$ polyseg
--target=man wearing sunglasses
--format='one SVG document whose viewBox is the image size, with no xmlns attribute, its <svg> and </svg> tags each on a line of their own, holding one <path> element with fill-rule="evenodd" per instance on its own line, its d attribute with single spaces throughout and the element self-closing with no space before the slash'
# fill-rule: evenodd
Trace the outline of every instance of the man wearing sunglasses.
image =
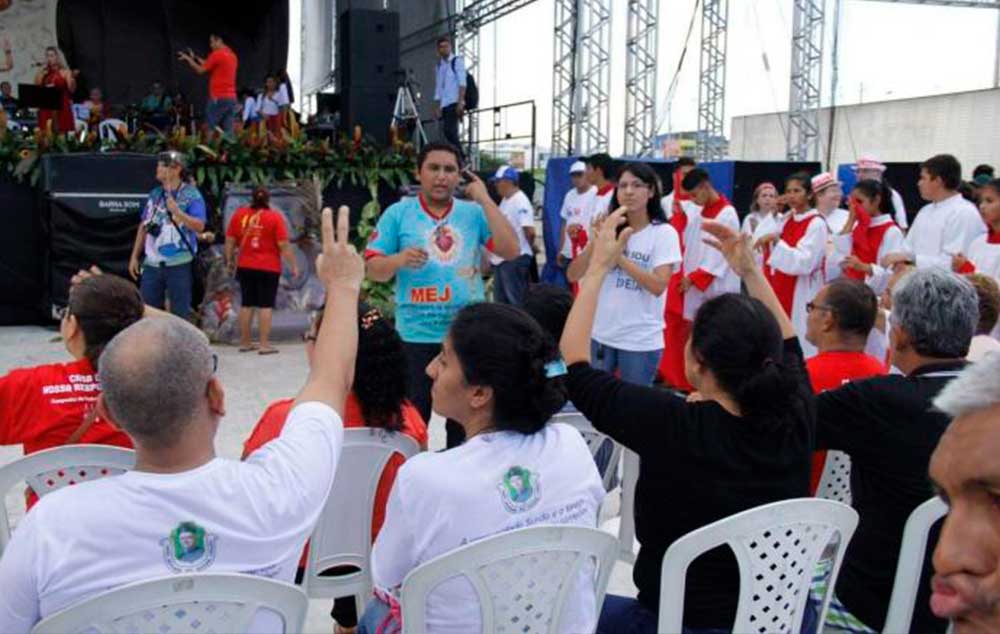
<svg viewBox="0 0 1000 634">
<path fill-rule="evenodd" d="M 129 272 L 133 279 L 139 280 L 143 299 L 147 305 L 160 309 L 164 308 L 165 300 L 169 298 L 170 312 L 182 318 L 188 318 L 191 310 L 193 261 L 197 252 L 197 234 L 204 231 L 207 216 L 205 202 L 196 186 L 184 180 L 184 157 L 179 151 L 167 151 L 158 156 L 156 179 L 160 184 L 152 190 L 148 198 L 136 236 L 129 264 Z M 144 261 L 139 260 L 144 252 Z"/>
</svg>

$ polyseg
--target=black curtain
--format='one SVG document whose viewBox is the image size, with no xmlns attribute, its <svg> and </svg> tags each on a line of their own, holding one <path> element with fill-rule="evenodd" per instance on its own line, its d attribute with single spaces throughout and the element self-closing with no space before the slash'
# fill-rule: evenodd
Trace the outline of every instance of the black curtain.
<svg viewBox="0 0 1000 634">
<path fill-rule="evenodd" d="M 197 54 L 207 57 L 209 33 L 220 33 L 239 58 L 237 86 L 259 89 L 268 73 L 283 70 L 287 61 L 289 17 L 288 1 L 282 0 L 141 0 L 60 0 L 57 9 L 58 42 L 72 68 L 80 70 L 78 97 L 84 97 L 91 87 L 102 87 L 106 100 L 114 107 L 138 102 L 147 94 L 153 80 L 163 81 L 169 93 L 182 92 L 200 113 L 207 98 L 208 84 L 206 76 L 200 76 L 176 58 L 177 52 L 191 47 Z"/>
</svg>

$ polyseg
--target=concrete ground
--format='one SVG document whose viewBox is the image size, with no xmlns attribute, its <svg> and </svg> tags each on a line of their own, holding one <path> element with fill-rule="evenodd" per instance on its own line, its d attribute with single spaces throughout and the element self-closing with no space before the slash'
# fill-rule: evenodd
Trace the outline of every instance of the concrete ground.
<svg viewBox="0 0 1000 634">
<path fill-rule="evenodd" d="M 222 422 L 216 444 L 218 455 L 239 460 L 243 442 L 267 404 L 273 400 L 294 395 L 302 385 L 306 375 L 306 363 L 301 343 L 277 343 L 280 354 L 263 357 L 255 354 L 240 354 L 234 346 L 215 346 L 219 359 L 218 374 L 226 390 L 227 415 Z M 55 331 L 36 327 L 0 327 L 0 375 L 14 368 L 67 360 L 68 356 Z M 304 631 L 311 633 L 331 632 L 333 628 L 329 614 L 330 600 L 312 600 Z M 631 566 L 618 561 L 612 576 L 609 588 L 610 593 L 635 596 L 636 591 L 631 579 Z M 445 440 L 442 418 L 435 416 L 430 425 L 430 450 L 444 448 Z M 23 513 L 23 495 L 20 489 L 8 493 L 6 500 L 7 508 L 15 522 Z M 5 464 L 21 456 L 21 447 L 0 447 L 0 464 Z M 614 511 L 618 505 L 617 499 L 609 499 L 607 511 Z"/>
</svg>

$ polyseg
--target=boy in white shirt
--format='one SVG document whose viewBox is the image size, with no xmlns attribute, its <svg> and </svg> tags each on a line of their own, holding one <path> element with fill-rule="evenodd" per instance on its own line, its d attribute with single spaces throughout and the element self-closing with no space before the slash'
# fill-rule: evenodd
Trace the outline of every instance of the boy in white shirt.
<svg viewBox="0 0 1000 634">
<path fill-rule="evenodd" d="M 535 229 L 534 210 L 530 200 L 519 186 L 520 173 L 513 167 L 506 165 L 499 168 L 491 179 L 502 198 L 499 208 L 508 221 L 518 238 L 520 251 L 518 257 L 506 261 L 495 255 L 490 255 L 490 261 L 494 268 L 494 301 L 515 305 L 519 305 L 531 279 L 531 269 L 535 265 L 534 256 Z"/>
<path fill-rule="evenodd" d="M 185 321 L 171 317 L 146 318 L 121 332 L 109 343 L 100 360 L 100 379 L 103 391 L 97 406 L 100 416 L 119 425 L 135 441 L 136 468 L 122 475 L 65 488 L 42 498 L 19 525 L 0 562 L 0 632 L 29 632 L 39 620 L 92 596 L 122 585 L 177 573 L 204 572 L 246 573 L 292 582 L 302 549 L 329 494 L 343 440 L 341 415 L 352 380 L 357 341 L 357 299 L 364 273 L 364 262 L 347 242 L 348 211 L 341 207 L 336 242 L 330 210 L 323 212 L 323 253 L 317 262 L 317 272 L 328 292 L 324 320 L 334 325 L 322 331 L 316 343 L 317 360 L 281 435 L 243 463 L 216 457 L 213 441 L 225 409 L 224 390 L 215 375 L 216 358 L 203 334 Z M 276 631 L 282 629 L 275 614 L 262 612 L 255 619 L 253 631 Z"/>
<path fill-rule="evenodd" d="M 570 168 L 570 175 L 573 187 L 566 194 L 560 212 L 561 221 L 560 230 L 560 246 L 557 258 L 560 266 L 565 267 L 586 245 L 589 235 L 591 220 L 591 215 L 597 188 L 588 182 L 585 176 L 586 164 L 582 161 L 575 161 Z"/>
</svg>

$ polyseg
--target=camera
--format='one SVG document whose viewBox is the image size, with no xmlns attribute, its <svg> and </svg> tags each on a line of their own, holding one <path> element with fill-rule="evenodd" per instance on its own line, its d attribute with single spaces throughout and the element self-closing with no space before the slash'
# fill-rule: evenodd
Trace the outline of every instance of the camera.
<svg viewBox="0 0 1000 634">
<path fill-rule="evenodd" d="M 146 233 L 155 239 L 159 237 L 162 229 L 162 224 L 151 220 L 145 225 Z"/>
</svg>

